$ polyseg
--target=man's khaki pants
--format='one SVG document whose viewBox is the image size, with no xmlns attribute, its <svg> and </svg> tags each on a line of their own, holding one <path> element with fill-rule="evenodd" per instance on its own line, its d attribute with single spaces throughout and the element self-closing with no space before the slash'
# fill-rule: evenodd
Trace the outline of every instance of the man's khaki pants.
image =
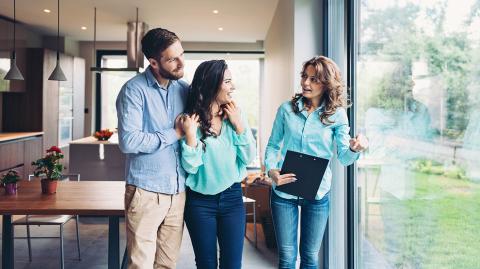
<svg viewBox="0 0 480 269">
<path fill-rule="evenodd" d="M 169 195 L 151 192 L 136 187 L 132 185 L 127 185 L 125 193 L 126 225 L 128 264 L 128 269 L 169 268 L 175 268 L 176 263 L 181 243 L 183 231 L 183 222 L 185 199 L 185 192 L 175 195 Z"/>
</svg>

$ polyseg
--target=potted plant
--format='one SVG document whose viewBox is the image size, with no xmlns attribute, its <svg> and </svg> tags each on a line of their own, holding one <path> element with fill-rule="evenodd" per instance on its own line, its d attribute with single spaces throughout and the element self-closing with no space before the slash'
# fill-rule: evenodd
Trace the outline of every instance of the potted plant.
<svg viewBox="0 0 480 269">
<path fill-rule="evenodd" d="M 47 152 L 45 157 L 41 158 L 36 161 L 32 162 L 32 165 L 36 166 L 34 173 L 34 177 L 41 177 L 41 181 L 42 193 L 47 194 L 51 194 L 56 193 L 57 181 L 62 177 L 62 171 L 64 168 L 60 161 L 64 156 L 60 148 L 53 146 L 45 152 Z"/>
<path fill-rule="evenodd" d="M 98 139 L 100 141 L 107 141 L 113 134 L 113 132 L 108 129 L 105 129 L 98 131 L 94 133 L 94 137 Z"/>
<path fill-rule="evenodd" d="M 17 192 L 17 183 L 20 179 L 20 177 L 17 172 L 18 171 L 13 170 L 9 170 L 7 173 L 2 176 L 1 183 L 5 188 L 5 193 L 8 195 L 15 195 Z"/>
</svg>

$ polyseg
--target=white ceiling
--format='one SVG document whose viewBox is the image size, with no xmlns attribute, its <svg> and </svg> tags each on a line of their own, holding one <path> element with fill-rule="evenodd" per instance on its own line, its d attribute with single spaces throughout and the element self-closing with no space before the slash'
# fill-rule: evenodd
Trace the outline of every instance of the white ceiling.
<svg viewBox="0 0 480 269">
<path fill-rule="evenodd" d="M 94 7 L 97 6 L 97 41 L 119 41 L 126 40 L 127 21 L 135 21 L 136 7 L 139 6 L 139 20 L 148 24 L 150 29 L 157 27 L 163 27 L 175 32 L 183 41 L 238 42 L 254 42 L 258 40 L 264 40 L 273 16 L 278 0 L 150 0 L 60 0 L 60 34 L 76 40 L 93 40 L 93 21 Z M 48 34 L 56 35 L 57 13 L 57 0 L 16 0 L 16 7 L 17 20 L 35 27 Z M 13 18 L 13 0 L 0 0 L 0 15 Z M 50 9 L 52 13 L 46 14 L 43 9 Z M 88 30 L 81 30 L 81 26 L 86 26 Z M 214 14 L 212 10 L 218 10 L 219 14 Z M 219 27 L 223 27 L 223 31 L 218 31 Z"/>
</svg>

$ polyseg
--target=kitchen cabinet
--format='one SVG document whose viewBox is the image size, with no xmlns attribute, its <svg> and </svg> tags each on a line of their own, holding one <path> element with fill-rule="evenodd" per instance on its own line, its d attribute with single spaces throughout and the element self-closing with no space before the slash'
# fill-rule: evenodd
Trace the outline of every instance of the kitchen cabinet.
<svg viewBox="0 0 480 269">
<path fill-rule="evenodd" d="M 85 62 L 82 58 L 61 54 L 60 59 L 62 69 L 68 80 L 60 82 L 47 80 L 56 65 L 56 52 L 47 49 L 37 48 L 30 48 L 25 51 L 29 63 L 24 72 L 26 87 L 24 93 L 17 93 L 7 92 L 3 93 L 2 130 L 6 132 L 24 132 L 43 131 L 43 151 L 54 145 L 62 147 L 66 147 L 70 141 L 82 137 L 84 126 L 85 67 Z"/>
<path fill-rule="evenodd" d="M 27 178 L 29 174 L 33 174 L 34 168 L 30 163 L 42 157 L 43 153 L 42 149 L 43 145 L 42 132 L 34 132 L 32 133 L 0 133 L 0 156 L 0 176 L 10 170 L 16 170 L 23 179 Z"/>
</svg>

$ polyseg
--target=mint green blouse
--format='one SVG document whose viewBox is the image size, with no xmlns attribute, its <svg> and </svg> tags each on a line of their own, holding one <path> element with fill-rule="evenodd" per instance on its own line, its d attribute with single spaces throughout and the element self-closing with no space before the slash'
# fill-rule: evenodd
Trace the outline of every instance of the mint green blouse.
<svg viewBox="0 0 480 269">
<path fill-rule="evenodd" d="M 217 194 L 225 190 L 234 183 L 239 182 L 246 176 L 247 172 L 246 168 L 248 164 L 252 162 L 256 153 L 256 143 L 248 124 L 243 119 L 245 128 L 244 132 L 238 135 L 228 119 L 222 121 L 222 126 L 220 135 L 216 137 L 210 136 L 205 139 L 206 146 L 204 151 L 202 142 L 200 141 L 201 135 L 200 129 L 197 132 L 197 147 L 194 148 L 186 144 L 185 138 L 181 141 L 182 155 L 181 159 L 183 168 L 189 174 L 186 180 L 186 186 L 196 192 L 208 195 L 212 195 Z"/>
<path fill-rule="evenodd" d="M 331 160 L 334 155 L 336 145 L 337 158 L 341 164 L 347 166 L 351 164 L 359 158 L 360 153 L 352 152 L 349 147 L 349 126 L 347 114 L 345 108 L 338 108 L 334 114 L 328 118 L 335 123 L 328 125 L 324 125 L 320 120 L 320 116 L 324 109 L 322 105 L 309 115 L 304 109 L 304 104 L 300 99 L 298 106 L 300 113 L 294 113 L 289 100 L 283 103 L 278 109 L 269 140 L 266 148 L 265 157 L 265 164 L 267 173 L 271 169 L 281 169 L 287 150 L 291 150 Z M 329 164 L 324 175 L 315 199 L 320 200 L 330 190 L 332 179 L 332 172 Z M 285 199 L 296 199 L 298 198 L 275 189 L 275 184 L 273 184 L 273 188 L 276 194 Z"/>
</svg>

